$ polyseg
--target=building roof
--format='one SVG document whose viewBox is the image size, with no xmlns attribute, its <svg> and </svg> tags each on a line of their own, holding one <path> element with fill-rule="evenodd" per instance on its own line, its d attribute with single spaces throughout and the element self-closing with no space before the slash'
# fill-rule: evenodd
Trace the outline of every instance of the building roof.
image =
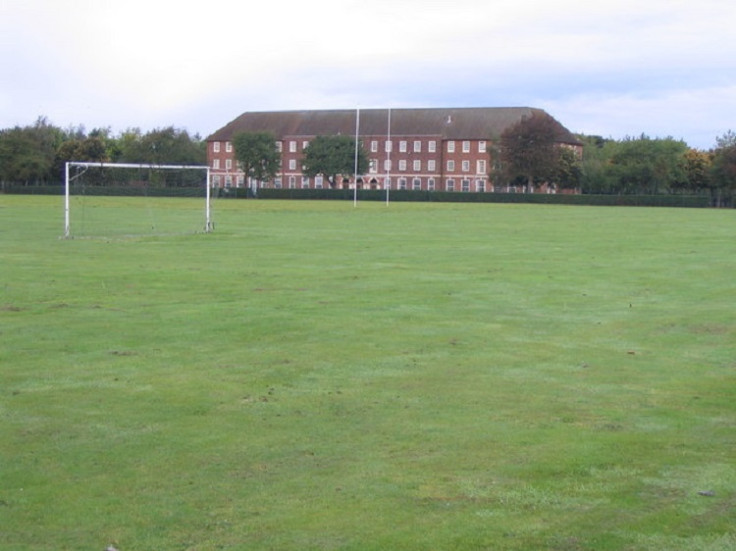
<svg viewBox="0 0 736 551">
<path fill-rule="evenodd" d="M 435 136 L 441 139 L 497 139 L 506 128 L 533 114 L 545 114 L 544 110 L 528 107 L 499 107 L 495 108 L 443 108 L 391 109 L 391 136 Z M 229 141 L 236 133 L 265 131 L 272 132 L 279 141 L 287 137 L 309 137 L 340 134 L 355 135 L 356 125 L 356 110 L 304 110 L 300 111 L 246 112 L 209 136 L 207 141 Z M 388 133 L 388 109 L 366 109 L 359 112 L 360 118 L 359 135 L 364 136 L 382 136 Z M 558 122 L 561 132 L 561 142 L 575 144 L 581 143 L 574 135 Z"/>
</svg>

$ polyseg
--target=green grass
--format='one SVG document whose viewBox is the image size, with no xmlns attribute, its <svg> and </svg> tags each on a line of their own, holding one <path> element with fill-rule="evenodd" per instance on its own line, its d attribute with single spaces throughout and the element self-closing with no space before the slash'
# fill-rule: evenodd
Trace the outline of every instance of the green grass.
<svg viewBox="0 0 736 551">
<path fill-rule="evenodd" d="M 111 543 L 121 550 L 440 550 L 736 550 L 736 222 L 734 211 L 489 205 L 321 202 L 223 201 L 215 204 L 215 233 L 128 238 L 62 240 L 62 198 L 0 196 L 0 548 L 11 550 L 103 549 Z M 202 201 L 160 199 L 160 206 L 198 213 Z M 129 217 L 147 215 L 128 198 Z"/>
</svg>

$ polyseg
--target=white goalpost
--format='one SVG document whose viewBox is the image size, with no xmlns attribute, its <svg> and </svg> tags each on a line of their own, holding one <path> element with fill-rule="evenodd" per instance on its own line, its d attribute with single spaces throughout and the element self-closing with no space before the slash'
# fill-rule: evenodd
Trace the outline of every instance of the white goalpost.
<svg viewBox="0 0 736 551">
<path fill-rule="evenodd" d="M 64 238 L 71 238 L 71 207 L 72 183 L 80 178 L 90 169 L 137 169 L 139 173 L 144 172 L 149 175 L 161 171 L 205 171 L 204 190 L 204 221 L 203 232 L 210 233 L 213 229 L 211 214 L 210 170 L 208 165 L 171 165 L 100 162 L 69 161 L 65 163 L 64 212 Z M 76 175 L 71 175 L 71 167 L 82 169 Z M 104 191 L 95 195 L 105 195 L 103 186 L 97 186 Z M 165 196 L 165 193 L 159 193 L 158 196 Z"/>
</svg>

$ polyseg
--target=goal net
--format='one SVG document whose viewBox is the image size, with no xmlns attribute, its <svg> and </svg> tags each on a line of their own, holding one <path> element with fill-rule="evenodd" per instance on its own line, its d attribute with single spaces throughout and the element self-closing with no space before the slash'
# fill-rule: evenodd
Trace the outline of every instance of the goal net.
<svg viewBox="0 0 736 551">
<path fill-rule="evenodd" d="M 156 165 L 100 162 L 67 162 L 65 168 L 65 208 L 64 237 L 126 237 L 210 232 L 213 228 L 211 203 L 212 195 L 208 166 L 192 165 Z"/>
</svg>

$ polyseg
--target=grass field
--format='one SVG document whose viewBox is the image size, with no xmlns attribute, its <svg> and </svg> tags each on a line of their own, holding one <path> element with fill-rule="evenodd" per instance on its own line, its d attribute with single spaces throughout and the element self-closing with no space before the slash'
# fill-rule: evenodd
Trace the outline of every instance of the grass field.
<svg viewBox="0 0 736 551">
<path fill-rule="evenodd" d="M 450 204 L 395 204 L 332 202 L 229 201 L 215 203 L 215 233 L 134 238 L 63 240 L 62 198 L 0 196 L 0 547 L 4 550 L 191 550 L 725 550 L 736 550 L 736 211 Z M 199 209 L 202 201 L 159 199 L 159 207 Z M 127 200 L 128 217 L 142 216 L 134 201 Z"/>
</svg>

